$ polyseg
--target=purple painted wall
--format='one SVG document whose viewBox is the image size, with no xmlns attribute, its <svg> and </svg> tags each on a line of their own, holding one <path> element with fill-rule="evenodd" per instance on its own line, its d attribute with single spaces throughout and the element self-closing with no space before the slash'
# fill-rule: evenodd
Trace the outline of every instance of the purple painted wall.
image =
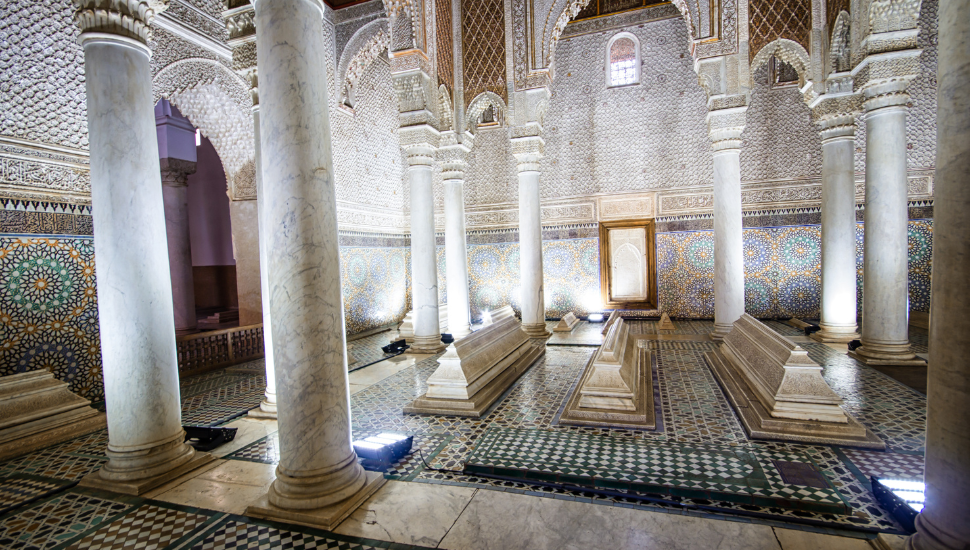
<svg viewBox="0 0 970 550">
<path fill-rule="evenodd" d="M 235 265 L 232 247 L 232 238 L 226 177 L 221 161 L 209 140 L 203 137 L 197 151 L 197 172 L 189 176 L 188 189 L 188 205 L 191 249 L 193 266 Z"/>
</svg>

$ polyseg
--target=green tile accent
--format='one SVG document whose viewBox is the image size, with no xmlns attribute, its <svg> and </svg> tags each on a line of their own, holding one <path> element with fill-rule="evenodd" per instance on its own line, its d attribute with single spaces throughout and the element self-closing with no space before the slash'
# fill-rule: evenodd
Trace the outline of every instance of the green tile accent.
<svg viewBox="0 0 970 550">
<path fill-rule="evenodd" d="M 654 493 L 692 499 L 720 499 L 739 503 L 828 513 L 847 514 L 851 509 L 834 487 L 818 488 L 786 484 L 773 464 L 773 460 L 807 463 L 818 469 L 810 457 L 796 451 L 772 450 L 761 447 L 719 447 L 677 444 L 623 437 L 602 436 L 574 433 L 492 427 L 485 432 L 465 464 L 465 474 L 568 484 L 583 487 L 614 489 L 642 493 Z"/>
</svg>

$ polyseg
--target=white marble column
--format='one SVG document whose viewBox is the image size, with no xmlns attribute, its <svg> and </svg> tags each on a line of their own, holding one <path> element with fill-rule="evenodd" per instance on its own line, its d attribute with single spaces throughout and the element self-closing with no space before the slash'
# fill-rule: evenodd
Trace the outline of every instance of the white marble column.
<svg viewBox="0 0 970 550">
<path fill-rule="evenodd" d="M 322 22 L 325 7 L 321 0 L 258 0 L 255 4 L 260 103 L 260 136 L 262 171 L 267 263 L 270 267 L 269 288 L 281 458 L 267 495 L 248 508 L 247 515 L 308 523 L 331 528 L 381 485 L 383 478 L 363 471 L 352 448 L 344 318 L 341 295 L 336 206 L 328 110 L 327 71 Z"/>
<path fill-rule="evenodd" d="M 522 328 L 531 338 L 546 338 L 552 334 L 546 330 L 543 285 L 542 236 L 540 198 L 539 190 L 540 174 L 539 157 L 518 155 L 519 207 L 519 243 L 521 287 L 520 303 L 522 314 Z"/>
<path fill-rule="evenodd" d="M 858 338 L 856 304 L 857 285 L 856 276 L 856 233 L 854 163 L 855 126 L 853 113 L 820 120 L 822 141 L 822 150 L 821 271 L 822 285 L 820 331 L 811 335 L 813 339 L 823 342 L 848 342 Z"/>
<path fill-rule="evenodd" d="M 410 186 L 410 197 L 412 288 L 412 308 L 414 312 L 414 342 L 410 350 L 419 353 L 436 353 L 444 349 L 441 339 L 439 323 L 436 252 L 432 179 L 434 152 L 431 148 L 421 147 L 412 147 L 405 150 L 409 165 L 407 170 Z"/>
<path fill-rule="evenodd" d="M 917 533 L 909 541 L 909 548 L 920 550 L 954 550 L 970 548 L 970 390 L 970 315 L 970 293 L 966 290 L 970 276 L 970 125 L 970 2 L 941 2 L 939 14 L 937 144 L 935 190 L 932 292 L 927 393 L 927 422 L 925 462 L 926 503 L 916 522 Z"/>
<path fill-rule="evenodd" d="M 905 79 L 867 87 L 864 102 L 867 140 L 866 163 L 866 187 L 864 227 L 863 315 L 861 339 L 862 346 L 849 354 L 867 364 L 904 365 L 924 365 L 910 349 L 908 334 L 908 226 L 906 120 L 909 99 Z"/>
<path fill-rule="evenodd" d="M 148 27 L 152 14 L 147 2 L 137 2 L 141 18 L 127 18 L 125 27 L 113 25 L 122 14 L 95 10 L 95 0 L 77 0 L 76 20 L 81 30 L 79 40 L 84 50 L 91 179 L 100 333 L 108 428 L 107 464 L 82 480 L 82 484 L 137 495 L 211 459 L 183 442 L 171 280 L 166 243 L 166 229 L 149 60 Z"/>
<path fill-rule="evenodd" d="M 715 328 L 711 335 L 716 340 L 720 340 L 732 330 L 734 323 L 745 311 L 741 188 L 740 179 L 740 164 L 741 134 L 744 126 L 745 108 L 739 108 L 713 112 L 708 114 L 709 130 L 713 151 L 714 175 L 713 188 L 714 222 Z"/>
<path fill-rule="evenodd" d="M 175 327 L 176 332 L 191 332 L 197 328 L 197 320 L 196 313 L 187 203 L 187 192 L 188 176 L 196 171 L 196 163 L 174 158 L 160 159 L 169 264 L 172 287 Z"/>
<path fill-rule="evenodd" d="M 269 237 L 266 230 L 269 226 L 269 222 L 266 218 L 266 201 L 262 199 L 264 183 L 261 170 L 259 116 L 259 106 L 257 102 L 253 107 L 253 113 L 255 144 L 255 159 L 256 169 L 258 233 L 263 332 L 265 356 L 266 387 L 263 398 L 258 409 L 250 412 L 250 416 L 266 418 L 277 418 L 277 402 L 270 304 L 269 271 L 270 266 L 268 257 Z"/>
<path fill-rule="evenodd" d="M 468 151 L 467 147 L 455 145 L 445 154 L 451 153 L 442 162 L 444 197 L 445 235 L 449 332 L 457 338 L 470 334 L 469 288 L 468 283 L 467 252 L 463 189 L 465 164 L 464 157 Z"/>
</svg>

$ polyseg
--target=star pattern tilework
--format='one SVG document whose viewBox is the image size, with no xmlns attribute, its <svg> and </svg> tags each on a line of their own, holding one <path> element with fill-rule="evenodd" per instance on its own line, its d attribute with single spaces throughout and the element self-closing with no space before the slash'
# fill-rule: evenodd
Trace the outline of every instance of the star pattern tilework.
<svg viewBox="0 0 970 550">
<path fill-rule="evenodd" d="M 71 391 L 93 401 L 104 400 L 101 362 L 97 303 L 95 287 L 93 238 L 47 238 L 2 236 L 0 240 L 0 316 L 0 376 L 47 368 L 60 380 L 67 382 Z"/>
<path fill-rule="evenodd" d="M 347 331 L 352 334 L 361 332 L 395 322 L 400 322 L 410 307 L 410 248 L 340 247 L 341 282 Z"/>
<path fill-rule="evenodd" d="M 351 542 L 272 527 L 235 521 L 229 521 L 192 547 L 193 550 L 207 550 L 252 549 L 267 550 L 272 549 L 305 550 L 317 549 L 324 550 L 368 550 L 376 546 Z"/>
<path fill-rule="evenodd" d="M 22 548 L 26 550 L 49 549 L 81 534 L 85 531 L 128 509 L 131 505 L 78 493 L 66 493 L 23 510 L 19 510 L 0 519 L 0 548 Z"/>
<path fill-rule="evenodd" d="M 821 294 L 821 228 L 817 225 L 800 226 L 747 228 L 743 230 L 743 248 L 745 275 L 745 311 L 758 318 L 785 317 L 818 318 Z M 658 290 L 661 309 L 674 317 L 712 318 L 714 314 L 714 259 L 712 231 L 688 231 L 656 234 Z M 909 290 L 911 309 L 929 312 L 932 247 L 932 220 L 910 220 L 909 225 Z M 857 307 L 861 313 L 862 305 L 864 234 L 862 224 L 857 224 Z"/>
<path fill-rule="evenodd" d="M 123 550 L 133 548 L 141 550 L 152 550 L 164 548 L 181 537 L 201 526 L 209 517 L 205 515 L 189 513 L 172 509 L 146 505 L 104 526 L 67 547 L 71 550 L 89 549 L 94 550 Z"/>
</svg>

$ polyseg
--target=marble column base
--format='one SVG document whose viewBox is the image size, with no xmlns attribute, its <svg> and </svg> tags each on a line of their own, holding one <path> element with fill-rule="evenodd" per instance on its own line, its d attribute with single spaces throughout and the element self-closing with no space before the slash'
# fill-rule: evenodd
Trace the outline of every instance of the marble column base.
<svg viewBox="0 0 970 550">
<path fill-rule="evenodd" d="M 715 329 L 710 333 L 710 337 L 715 341 L 722 341 L 733 329 L 733 324 L 724 325 L 722 324 L 715 324 Z"/>
<path fill-rule="evenodd" d="M 521 328 L 531 338 L 548 338 L 553 334 L 546 330 L 546 325 L 543 321 L 543 323 L 528 324 L 524 323 L 521 324 Z"/>
<path fill-rule="evenodd" d="M 956 550 L 967 549 L 967 540 L 961 540 L 949 532 L 951 528 L 948 526 L 942 529 L 938 526 L 933 524 L 926 515 L 921 513 L 916 517 L 915 521 L 917 532 L 907 539 L 905 545 L 906 550 Z"/>
<path fill-rule="evenodd" d="M 824 343 L 846 343 L 860 338 L 860 334 L 856 330 L 856 326 L 844 327 L 834 327 L 820 324 L 820 330 L 809 335 L 812 340 Z"/>
<path fill-rule="evenodd" d="M 422 354 L 437 354 L 444 350 L 447 346 L 441 342 L 439 334 L 433 337 L 415 337 L 413 343 L 408 351 L 411 353 Z"/>
<path fill-rule="evenodd" d="M 332 530 L 352 513 L 381 487 L 386 481 L 381 472 L 364 471 L 365 480 L 363 487 L 348 497 L 331 505 L 313 509 L 297 510 L 281 508 L 269 503 L 269 495 L 264 495 L 254 503 L 247 507 L 245 514 L 251 517 L 297 524 L 327 530 Z"/>
<path fill-rule="evenodd" d="M 911 350 L 909 343 L 903 344 L 870 344 L 864 343 L 861 347 L 848 352 L 849 356 L 869 366 L 926 366 L 926 361 L 916 356 Z"/>
<path fill-rule="evenodd" d="M 270 397 L 270 395 L 265 395 L 263 400 L 258 408 L 253 409 L 248 412 L 249 417 L 261 419 L 277 419 L 277 407 L 275 394 Z"/>
<path fill-rule="evenodd" d="M 195 452 L 190 460 L 164 472 L 144 478 L 128 480 L 110 480 L 102 477 L 103 469 L 87 475 L 80 481 L 79 486 L 87 487 L 136 496 L 140 495 L 176 479 L 183 475 L 215 461 L 216 457 L 209 453 Z"/>
</svg>

